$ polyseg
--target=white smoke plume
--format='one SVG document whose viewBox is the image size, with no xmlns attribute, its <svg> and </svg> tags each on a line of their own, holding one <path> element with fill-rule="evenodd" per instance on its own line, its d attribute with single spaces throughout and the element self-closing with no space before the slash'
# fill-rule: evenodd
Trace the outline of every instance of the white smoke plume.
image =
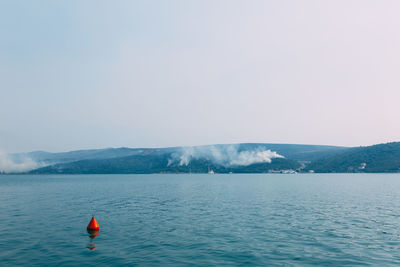
<svg viewBox="0 0 400 267">
<path fill-rule="evenodd" d="M 191 160 L 196 159 L 206 159 L 211 161 L 216 164 L 224 166 L 230 166 L 234 165 L 241 166 L 246 166 L 257 163 L 271 163 L 271 159 L 276 158 L 285 158 L 276 152 L 271 151 L 261 147 L 251 150 L 238 151 L 239 148 L 238 145 L 229 145 L 227 146 L 214 146 L 192 147 L 188 147 L 182 148 L 181 152 L 174 153 L 169 160 L 168 165 L 178 163 L 180 166 L 189 164 Z"/>
<path fill-rule="evenodd" d="M 21 158 L 17 161 L 15 160 L 6 153 L 0 150 L 0 173 L 20 173 L 29 171 L 38 168 L 43 166 L 32 159 L 28 157 L 25 157 Z"/>
</svg>

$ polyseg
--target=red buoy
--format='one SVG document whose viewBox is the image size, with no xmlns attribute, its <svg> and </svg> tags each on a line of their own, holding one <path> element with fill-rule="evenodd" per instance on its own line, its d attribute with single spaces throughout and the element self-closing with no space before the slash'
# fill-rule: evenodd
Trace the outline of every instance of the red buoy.
<svg viewBox="0 0 400 267">
<path fill-rule="evenodd" d="M 93 216 L 87 227 L 87 230 L 99 230 L 100 228 L 98 223 L 94 217 Z"/>
</svg>

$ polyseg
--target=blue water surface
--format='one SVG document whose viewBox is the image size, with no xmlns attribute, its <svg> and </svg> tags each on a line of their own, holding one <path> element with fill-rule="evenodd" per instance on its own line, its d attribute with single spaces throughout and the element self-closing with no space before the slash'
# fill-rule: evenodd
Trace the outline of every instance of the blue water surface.
<svg viewBox="0 0 400 267">
<path fill-rule="evenodd" d="M 0 175 L 0 266 L 44 266 L 112 265 L 151 266 L 307 266 L 313 265 L 334 266 L 356 266 L 361 265 L 384 266 L 400 266 L 400 174 L 308 174 L 286 175 L 279 174 L 213 175 L 161 175 Z M 98 237 L 91 238 L 85 229 L 93 213 L 101 227 Z"/>
</svg>

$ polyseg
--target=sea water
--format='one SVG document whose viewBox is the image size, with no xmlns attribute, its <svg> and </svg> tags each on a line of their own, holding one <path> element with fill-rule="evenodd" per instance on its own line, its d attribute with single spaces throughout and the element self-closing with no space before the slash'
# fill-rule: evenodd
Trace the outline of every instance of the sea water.
<svg viewBox="0 0 400 267">
<path fill-rule="evenodd" d="M 334 266 L 356 265 L 395 266 L 400 265 L 400 174 L 267 174 L 191 175 L 148 175 L 0 175 L 0 265 L 48 266 L 109 265 L 172 266 L 305 266 L 313 265 Z M 101 226 L 98 236 L 94 238 L 87 233 L 86 228 L 93 214 Z"/>
</svg>

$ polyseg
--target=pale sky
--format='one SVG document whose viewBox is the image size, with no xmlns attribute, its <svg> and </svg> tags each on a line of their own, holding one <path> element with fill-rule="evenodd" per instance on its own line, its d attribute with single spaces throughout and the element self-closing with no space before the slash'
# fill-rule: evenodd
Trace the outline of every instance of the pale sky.
<svg viewBox="0 0 400 267">
<path fill-rule="evenodd" d="M 154 147 L 249 142 L 291 143 L 357 146 L 400 140 L 400 2 L 383 0 L 289 1 L 280 0 L 220 1 L 161 0 L 123 1 L 36 1 L 0 0 L 0 151 L 15 152 L 38 150 L 57 151 L 111 147 Z"/>
</svg>

